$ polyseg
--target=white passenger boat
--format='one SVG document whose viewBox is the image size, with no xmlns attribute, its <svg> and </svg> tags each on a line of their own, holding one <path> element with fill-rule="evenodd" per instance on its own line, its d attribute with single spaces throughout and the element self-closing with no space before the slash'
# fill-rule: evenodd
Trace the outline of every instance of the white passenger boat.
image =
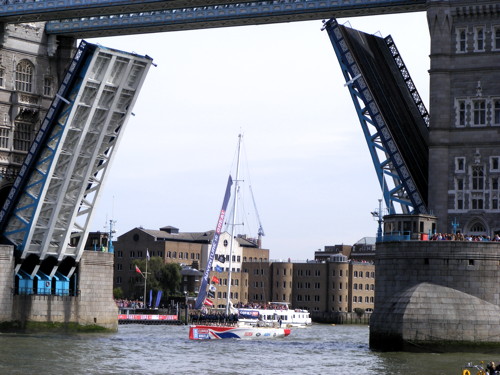
<svg viewBox="0 0 500 375">
<path fill-rule="evenodd" d="M 260 308 L 238 308 L 239 318 L 239 322 L 250 325 L 256 325 L 259 321 L 259 316 L 266 325 L 270 325 L 284 327 L 306 327 L 311 325 L 312 321 L 310 317 L 310 313 L 306 310 L 300 309 L 290 309 L 288 303 L 280 302 L 271 302 L 268 308 L 264 309 Z"/>
</svg>

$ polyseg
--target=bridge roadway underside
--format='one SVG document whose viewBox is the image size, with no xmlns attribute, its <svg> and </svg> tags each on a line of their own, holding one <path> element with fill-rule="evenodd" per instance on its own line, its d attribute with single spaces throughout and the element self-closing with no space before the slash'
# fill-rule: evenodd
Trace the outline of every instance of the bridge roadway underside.
<svg viewBox="0 0 500 375">
<path fill-rule="evenodd" d="M 12 15 L 0 9 L 0 21 L 8 22 L 49 21 L 46 27 L 46 34 L 64 35 L 81 38 L 150 33 L 198 29 L 277 23 L 312 20 L 327 19 L 333 17 L 348 17 L 426 11 L 426 0 L 359 0 L 354 3 L 348 0 L 275 0 L 269 1 L 235 2 L 216 0 L 197 0 L 191 1 L 181 0 L 163 1 L 147 0 L 138 4 L 129 0 L 102 0 L 98 3 L 92 3 L 86 8 L 72 4 L 57 11 L 32 13 L 26 11 Z M 115 6 L 118 2 L 122 6 Z"/>
</svg>

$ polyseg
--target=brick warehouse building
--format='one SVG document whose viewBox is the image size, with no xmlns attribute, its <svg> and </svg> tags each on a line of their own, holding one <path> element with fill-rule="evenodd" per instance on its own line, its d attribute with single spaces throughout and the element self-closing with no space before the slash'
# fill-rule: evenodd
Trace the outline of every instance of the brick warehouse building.
<svg viewBox="0 0 500 375">
<path fill-rule="evenodd" d="M 345 245 L 326 246 L 324 251 L 315 251 L 315 259 L 308 261 L 269 261 L 269 249 L 262 249 L 257 246 L 259 242 L 239 236 L 233 252 L 232 295 L 232 302 L 263 304 L 273 301 L 289 303 L 293 308 L 303 308 L 318 316 L 330 318 L 335 315 L 351 312 L 358 308 L 368 312 L 373 311 L 374 299 L 375 270 L 371 261 L 374 253 L 374 244 L 369 243 L 364 239 L 353 246 Z M 127 298 L 135 283 L 142 283 L 142 277 L 135 272 L 133 261 L 146 258 L 146 248 L 151 256 L 159 256 L 167 263 L 178 263 L 192 269 L 204 270 L 207 261 L 207 257 L 214 231 L 198 232 L 181 232 L 175 227 L 168 226 L 155 230 L 135 228 L 118 237 L 114 243 L 115 257 L 114 288 L 121 287 Z M 223 268 L 222 272 L 211 271 L 220 281 L 214 301 L 214 306 L 224 308 L 227 294 L 227 263 L 214 262 L 212 270 L 218 265 Z M 223 232 L 216 253 L 227 256 L 230 234 Z M 195 293 L 200 285 L 183 279 L 183 292 Z M 351 254 L 358 254 L 356 261 L 347 257 Z"/>
</svg>

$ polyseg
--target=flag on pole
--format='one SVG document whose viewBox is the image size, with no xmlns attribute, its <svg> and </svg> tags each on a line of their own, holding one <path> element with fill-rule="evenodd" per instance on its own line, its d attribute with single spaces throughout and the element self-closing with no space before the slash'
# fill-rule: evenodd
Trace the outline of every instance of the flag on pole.
<svg viewBox="0 0 500 375">
<path fill-rule="evenodd" d="M 219 279 L 215 276 L 213 276 L 211 280 L 213 283 L 218 284 L 220 283 Z"/>
<path fill-rule="evenodd" d="M 218 272 L 223 272 L 223 268 L 218 265 L 215 266 L 215 271 Z"/>
<path fill-rule="evenodd" d="M 156 308 L 158 308 L 161 300 L 162 292 L 160 289 L 157 293 L 155 305 Z"/>
<path fill-rule="evenodd" d="M 209 291 L 215 292 L 216 290 L 215 284 L 214 286 L 213 284 L 209 286 Z"/>
<path fill-rule="evenodd" d="M 142 274 L 142 273 L 138 266 L 136 264 L 135 269 L 135 271 L 138 273 Z"/>
<path fill-rule="evenodd" d="M 146 254 L 148 262 L 150 259 L 150 255 L 148 249 L 147 250 L 147 254 Z"/>
<path fill-rule="evenodd" d="M 213 302 L 207 298 L 205 298 L 204 303 L 204 305 L 211 306 L 213 306 Z"/>
</svg>

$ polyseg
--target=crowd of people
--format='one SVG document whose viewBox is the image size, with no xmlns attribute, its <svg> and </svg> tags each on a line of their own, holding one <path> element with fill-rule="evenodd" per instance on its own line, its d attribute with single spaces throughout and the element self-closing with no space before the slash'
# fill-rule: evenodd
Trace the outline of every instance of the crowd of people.
<svg viewBox="0 0 500 375">
<path fill-rule="evenodd" d="M 486 242 L 491 241 L 500 242 L 500 235 L 496 234 L 492 239 L 490 236 L 480 235 L 465 235 L 459 232 L 455 234 L 445 233 L 436 233 L 431 236 L 428 240 L 435 241 L 443 240 L 452 241 L 466 241 L 479 242 L 484 241 Z"/>
<path fill-rule="evenodd" d="M 135 308 L 140 309 L 144 308 L 144 304 L 142 301 L 134 300 L 133 301 L 125 299 L 115 299 L 115 301 L 118 307 L 121 308 Z"/>
</svg>

